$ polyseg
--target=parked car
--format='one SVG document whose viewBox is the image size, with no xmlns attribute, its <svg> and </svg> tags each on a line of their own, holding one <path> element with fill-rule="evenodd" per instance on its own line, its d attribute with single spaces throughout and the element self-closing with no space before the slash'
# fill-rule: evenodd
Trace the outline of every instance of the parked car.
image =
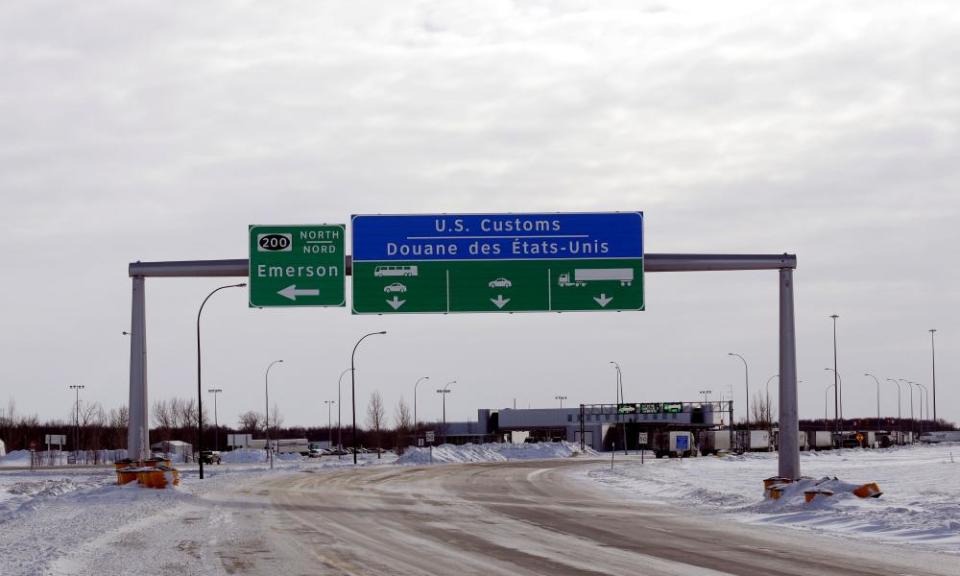
<svg viewBox="0 0 960 576">
<path fill-rule="evenodd" d="M 218 464 L 218 465 L 222 463 L 221 454 L 219 451 L 207 450 L 201 451 L 201 461 L 205 464 Z"/>
</svg>

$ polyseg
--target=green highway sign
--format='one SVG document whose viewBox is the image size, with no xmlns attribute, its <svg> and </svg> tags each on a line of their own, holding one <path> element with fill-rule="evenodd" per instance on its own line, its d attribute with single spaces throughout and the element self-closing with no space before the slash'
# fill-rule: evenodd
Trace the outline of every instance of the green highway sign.
<svg viewBox="0 0 960 576">
<path fill-rule="evenodd" d="M 622 213 L 353 216 L 353 312 L 357 314 L 623 310 L 644 310 L 642 212 Z"/>
<path fill-rule="evenodd" d="M 344 281 L 346 265 L 345 250 L 345 225 L 249 225 L 249 306 L 254 307 L 329 306 L 345 306 L 345 290 Z"/>
</svg>

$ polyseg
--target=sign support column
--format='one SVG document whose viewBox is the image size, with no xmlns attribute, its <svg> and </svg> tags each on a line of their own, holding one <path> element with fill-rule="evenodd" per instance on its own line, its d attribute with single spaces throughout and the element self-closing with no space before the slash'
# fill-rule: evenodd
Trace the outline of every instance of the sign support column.
<svg viewBox="0 0 960 576">
<path fill-rule="evenodd" d="M 781 268 L 779 272 L 779 318 L 780 376 L 779 383 L 780 401 L 779 413 L 780 429 L 778 475 L 785 478 L 796 479 L 800 478 L 798 400 L 796 377 L 796 357 L 793 285 L 793 272 L 791 268 Z"/>
</svg>

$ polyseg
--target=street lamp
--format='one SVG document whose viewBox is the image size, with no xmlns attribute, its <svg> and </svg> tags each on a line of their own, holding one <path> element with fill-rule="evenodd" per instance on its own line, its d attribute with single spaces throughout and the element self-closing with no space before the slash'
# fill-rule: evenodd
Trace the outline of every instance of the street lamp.
<svg viewBox="0 0 960 576">
<path fill-rule="evenodd" d="M 925 394 L 920 395 L 921 401 L 921 417 L 920 430 L 921 434 L 923 433 L 924 415 L 923 407 L 926 406 L 926 420 L 929 420 L 930 416 L 930 402 L 929 391 L 924 384 L 914 382 L 914 384 L 923 390 Z M 924 396 L 926 397 L 926 401 L 924 403 Z"/>
<path fill-rule="evenodd" d="M 415 384 L 414 391 L 414 419 L 413 426 L 414 436 L 416 437 L 418 425 L 417 406 L 417 389 L 419 384 L 424 380 L 429 380 L 429 376 L 423 376 L 418 379 Z"/>
<path fill-rule="evenodd" d="M 559 401 L 561 410 L 563 407 L 563 400 L 567 400 L 567 396 L 561 395 L 557 395 L 556 397 L 555 395 L 555 399 Z"/>
<path fill-rule="evenodd" d="M 865 373 L 864 376 L 868 376 L 874 379 L 876 383 L 876 393 L 877 415 L 877 425 L 879 429 L 880 413 L 880 388 L 879 379 L 874 375 L 869 373 Z"/>
<path fill-rule="evenodd" d="M 910 395 L 910 414 L 911 424 L 910 429 L 912 435 L 915 427 L 914 416 L 914 409 L 912 387 L 908 380 L 900 378 L 899 381 L 903 383 L 908 387 L 908 391 Z M 911 442 L 914 440 L 911 436 Z"/>
<path fill-rule="evenodd" d="M 935 422 L 937 421 L 936 400 L 936 381 L 935 358 L 935 345 L 934 336 L 937 330 L 935 329 L 931 329 L 929 330 L 931 337 L 931 355 L 932 365 L 931 369 L 932 373 L 933 402 L 933 418 Z"/>
<path fill-rule="evenodd" d="M 835 384 L 829 384 L 825 389 L 825 416 L 824 418 L 825 422 L 825 426 L 827 426 L 828 418 L 828 411 L 827 404 L 828 398 L 827 393 L 831 387 L 835 387 Z"/>
<path fill-rule="evenodd" d="M 268 392 L 269 386 L 269 374 L 272 367 L 277 364 L 285 362 L 281 359 L 270 362 L 265 373 L 265 399 L 266 409 L 265 416 L 266 446 L 271 469 L 273 469 L 273 452 L 270 445 L 269 424 L 269 396 Z"/>
<path fill-rule="evenodd" d="M 839 435 L 842 431 L 843 425 L 842 402 L 839 406 L 840 413 L 837 412 L 838 408 L 836 391 L 835 387 L 835 421 L 836 433 Z M 842 387 L 842 380 L 839 374 L 835 369 L 827 367 L 823 370 L 833 372 L 835 376 L 835 386 Z"/>
<path fill-rule="evenodd" d="M 709 402 L 709 396 L 712 392 L 713 391 L 708 389 L 706 390 L 701 390 L 700 389 L 699 394 L 703 396 L 703 401 L 705 404 Z M 721 400 L 722 402 L 722 397 Z"/>
<path fill-rule="evenodd" d="M 333 446 L 332 439 L 332 429 L 331 410 L 332 404 L 336 403 L 336 401 L 330 400 L 325 400 L 323 401 L 328 407 L 328 448 Z"/>
<path fill-rule="evenodd" d="M 901 402 L 901 392 L 900 383 L 896 380 L 891 378 L 887 378 L 886 380 L 894 383 L 897 387 L 898 421 L 898 428 L 902 430 Z"/>
<path fill-rule="evenodd" d="M 198 404 L 197 412 L 198 436 L 199 472 L 199 478 L 203 480 L 204 474 L 203 459 L 202 455 L 203 451 L 203 429 L 202 406 L 202 381 L 201 358 L 201 339 L 200 322 L 202 313 L 205 305 L 210 298 L 216 293 L 223 289 L 245 287 L 246 283 L 233 284 L 221 286 L 210 292 L 202 302 L 198 311 L 196 325 L 197 347 L 197 382 Z"/>
<path fill-rule="evenodd" d="M 622 372 L 620 367 L 618 363 L 614 361 L 610 361 L 609 363 L 614 365 L 616 369 L 617 377 L 617 404 L 623 403 L 623 398 L 624 396 L 622 388 Z"/>
<path fill-rule="evenodd" d="M 338 381 L 338 397 L 337 401 L 338 411 L 338 460 L 342 458 L 339 452 L 342 452 L 342 438 L 341 415 L 341 408 L 342 404 L 341 397 L 341 385 L 343 377 L 352 370 L 347 367 L 340 375 Z"/>
<path fill-rule="evenodd" d="M 360 338 L 355 345 L 351 355 L 351 366 L 350 370 L 351 374 L 352 426 L 352 436 L 353 456 L 354 464 L 357 465 L 357 448 L 356 421 L 355 384 L 355 354 L 358 347 L 363 340 L 372 335 L 385 335 L 387 331 L 380 331 L 367 334 Z"/>
<path fill-rule="evenodd" d="M 223 391 L 222 389 L 218 388 L 214 388 L 212 389 L 208 389 L 208 392 L 214 394 L 215 414 L 215 450 L 219 451 L 218 431 L 219 427 L 218 427 L 217 404 L 217 395 Z M 201 457 L 202 460 L 202 454 Z"/>
<path fill-rule="evenodd" d="M 746 427 L 748 431 L 750 427 L 749 418 L 749 377 L 747 361 L 739 354 L 730 352 L 727 356 L 734 356 L 739 358 L 743 361 L 745 368 L 745 375 L 746 397 Z"/>
<path fill-rule="evenodd" d="M 437 393 L 442 394 L 442 427 L 444 442 L 446 442 L 446 428 L 445 405 L 445 399 L 447 394 L 450 393 L 449 386 L 452 384 L 456 383 L 456 380 L 449 382 L 441 389 L 437 389 Z"/>
<path fill-rule="evenodd" d="M 79 391 L 86 387 L 83 385 L 70 385 L 69 389 L 75 390 L 76 394 L 75 407 L 75 445 L 74 447 L 76 452 L 75 463 L 78 463 L 79 455 Z"/>
<path fill-rule="evenodd" d="M 840 434 L 839 426 L 841 420 L 837 418 L 837 414 L 842 415 L 842 382 L 839 375 L 837 361 L 837 350 L 836 327 L 837 320 L 840 316 L 836 314 L 832 314 L 830 317 L 833 321 L 833 347 L 834 365 L 833 370 L 835 377 L 835 422 L 838 426 L 837 433 Z"/>
</svg>

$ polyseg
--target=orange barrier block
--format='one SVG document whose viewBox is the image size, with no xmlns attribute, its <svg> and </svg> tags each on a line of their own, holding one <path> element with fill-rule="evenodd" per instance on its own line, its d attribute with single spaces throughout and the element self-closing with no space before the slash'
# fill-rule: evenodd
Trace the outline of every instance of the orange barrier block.
<svg viewBox="0 0 960 576">
<path fill-rule="evenodd" d="M 813 490 L 809 490 L 804 492 L 804 498 L 806 503 L 812 502 L 817 496 L 826 497 L 832 496 L 834 494 L 832 491 L 825 489 L 817 489 Z"/>
<path fill-rule="evenodd" d="M 137 480 L 137 474 L 138 474 L 135 470 L 132 469 L 128 470 L 117 470 L 118 485 L 124 485 Z"/>
<path fill-rule="evenodd" d="M 870 482 L 862 485 L 854 489 L 853 493 L 860 498 L 865 498 L 870 497 L 877 498 L 881 496 L 882 492 L 876 482 Z"/>
<path fill-rule="evenodd" d="M 792 483 L 793 480 L 789 478 L 775 476 L 763 480 L 764 485 L 764 489 L 768 489 L 772 486 L 776 484 L 787 484 Z"/>
</svg>

